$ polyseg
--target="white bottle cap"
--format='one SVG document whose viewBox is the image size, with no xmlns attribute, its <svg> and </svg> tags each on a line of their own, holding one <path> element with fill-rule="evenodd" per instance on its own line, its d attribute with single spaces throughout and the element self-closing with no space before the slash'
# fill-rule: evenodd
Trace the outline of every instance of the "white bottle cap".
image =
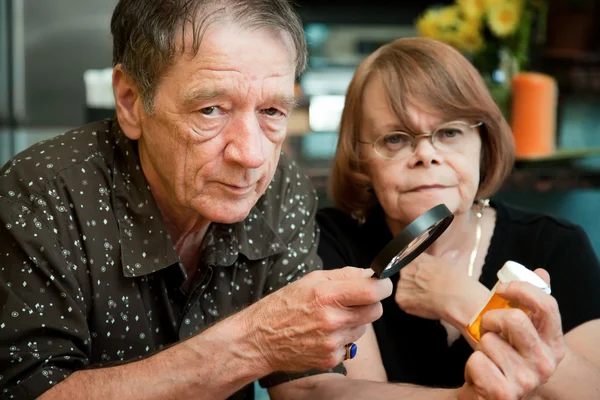
<svg viewBox="0 0 600 400">
<path fill-rule="evenodd" d="M 542 278 L 532 271 L 519 263 L 512 261 L 507 261 L 502 268 L 498 271 L 497 276 L 500 282 L 505 283 L 516 281 L 527 282 L 543 290 L 549 295 L 551 292 L 551 288 Z"/>
</svg>

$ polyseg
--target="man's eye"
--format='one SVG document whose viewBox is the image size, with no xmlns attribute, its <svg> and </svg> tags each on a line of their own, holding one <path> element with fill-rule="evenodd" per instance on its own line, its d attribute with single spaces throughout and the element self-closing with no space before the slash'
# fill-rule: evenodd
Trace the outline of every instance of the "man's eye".
<svg viewBox="0 0 600 400">
<path fill-rule="evenodd" d="M 217 109 L 219 108 L 215 106 L 211 106 L 209 107 L 205 107 L 201 109 L 200 108 L 200 113 L 201 113 L 208 116 L 213 115 L 214 115 L 215 111 L 219 110 Z"/>
<path fill-rule="evenodd" d="M 264 113 L 269 116 L 278 116 L 283 115 L 283 113 L 277 109 L 272 107 L 270 108 L 264 109 L 263 112 Z"/>
</svg>

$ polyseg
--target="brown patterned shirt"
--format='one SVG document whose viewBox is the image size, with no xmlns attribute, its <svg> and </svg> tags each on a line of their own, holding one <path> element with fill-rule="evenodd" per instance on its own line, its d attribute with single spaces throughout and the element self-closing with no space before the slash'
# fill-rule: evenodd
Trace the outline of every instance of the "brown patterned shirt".
<svg viewBox="0 0 600 400">
<path fill-rule="evenodd" d="M 180 290 L 186 275 L 141 169 L 135 143 L 126 138 L 115 121 L 108 120 L 91 124 L 35 145 L 16 156 L 0 170 L 0 397 L 21 399 L 36 397 L 77 370 L 140 359 L 188 337 L 321 266 L 316 253 L 317 230 L 314 219 L 317 204 L 315 192 L 294 163 L 282 156 L 271 184 L 244 221 L 229 225 L 212 223 L 205 239 L 198 269 L 187 292 Z M 276 373 L 262 379 L 261 384 L 271 386 L 316 371 L 293 375 Z M 253 389 L 250 385 L 230 398 L 253 398 Z M 345 372 L 340 365 L 335 371 Z"/>
</svg>

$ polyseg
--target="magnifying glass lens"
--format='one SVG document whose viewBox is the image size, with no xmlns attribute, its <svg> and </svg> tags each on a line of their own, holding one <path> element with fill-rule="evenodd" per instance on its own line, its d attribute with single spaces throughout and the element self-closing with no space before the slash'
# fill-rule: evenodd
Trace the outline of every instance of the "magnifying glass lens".
<svg viewBox="0 0 600 400">
<path fill-rule="evenodd" d="M 400 251 L 389 263 L 386 268 L 386 270 L 393 267 L 397 263 L 401 260 L 408 254 L 415 250 L 419 246 L 427 240 L 438 225 L 438 222 L 436 225 L 430 228 L 425 232 L 421 235 L 409 243 L 407 247 Z"/>
<path fill-rule="evenodd" d="M 402 268 L 408 264 L 429 247 L 448 227 L 453 220 L 454 216 L 444 204 L 440 204 L 427 211 L 416 219 L 404 229 L 391 241 L 384 248 L 376 257 L 371 264 L 371 268 L 380 279 L 386 278 L 396 273 Z"/>
</svg>

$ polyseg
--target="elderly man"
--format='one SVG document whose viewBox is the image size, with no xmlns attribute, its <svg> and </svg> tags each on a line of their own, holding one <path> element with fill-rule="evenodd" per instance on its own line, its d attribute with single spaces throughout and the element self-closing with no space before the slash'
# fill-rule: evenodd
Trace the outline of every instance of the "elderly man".
<svg viewBox="0 0 600 400">
<path fill-rule="evenodd" d="M 0 171 L 0 395 L 9 398 L 184 398 L 252 398 L 252 382 L 259 378 L 275 398 L 349 397 L 338 388 L 360 387 L 396 397 L 414 392 L 415 388 L 376 383 L 374 387 L 344 378 L 343 360 L 353 357 L 356 348 L 353 344 L 382 313 L 379 301 L 392 293 L 390 280 L 374 280 L 357 268 L 323 272 L 316 254 L 317 229 L 313 218 L 317 204 L 313 189 L 294 164 L 280 154 L 287 118 L 294 106 L 294 79 L 306 65 L 306 47 L 301 23 L 287 0 L 171 0 L 120 0 L 113 14 L 115 120 L 90 124 L 34 146 L 13 158 Z M 473 396 L 487 380 L 501 382 L 486 363 L 472 372 L 463 392 L 420 390 L 418 396 Z"/>
</svg>

